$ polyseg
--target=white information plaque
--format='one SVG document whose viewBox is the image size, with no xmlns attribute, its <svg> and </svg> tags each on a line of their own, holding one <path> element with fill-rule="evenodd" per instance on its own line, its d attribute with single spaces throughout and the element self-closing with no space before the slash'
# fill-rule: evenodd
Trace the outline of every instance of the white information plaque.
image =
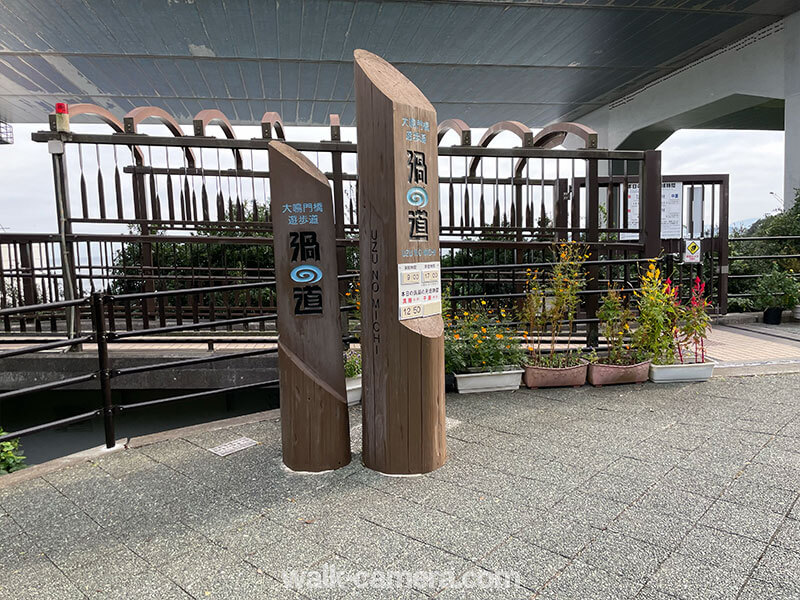
<svg viewBox="0 0 800 600">
<path fill-rule="evenodd" d="M 399 320 L 404 320 L 441 314 L 441 295 L 440 262 L 421 262 L 419 263 L 406 263 L 398 265 L 398 292 Z"/>
<path fill-rule="evenodd" d="M 663 182 L 662 186 L 661 203 L 661 239 L 679 239 L 683 237 L 683 211 L 682 182 Z M 636 182 L 628 185 L 628 229 L 639 229 L 639 186 Z M 621 233 L 620 240 L 638 240 L 638 233 Z"/>
</svg>

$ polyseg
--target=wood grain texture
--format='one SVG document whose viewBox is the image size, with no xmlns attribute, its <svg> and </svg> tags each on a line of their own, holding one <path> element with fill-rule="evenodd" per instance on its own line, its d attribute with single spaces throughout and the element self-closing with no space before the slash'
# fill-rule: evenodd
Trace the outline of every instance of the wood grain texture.
<svg viewBox="0 0 800 600">
<path fill-rule="evenodd" d="M 363 408 L 363 450 L 365 466 L 384 473 L 405 474 L 430 472 L 446 461 L 443 324 L 441 314 L 399 321 L 398 288 L 398 264 L 440 260 L 438 235 L 439 229 L 436 116 L 434 108 L 417 87 L 383 59 L 363 50 L 355 50 L 356 114 L 358 129 L 359 209 L 362 306 Z M 408 191 L 409 185 L 408 150 L 424 153 L 427 166 L 427 181 L 418 184 L 427 191 L 428 240 L 410 239 Z M 429 129 L 424 139 L 408 140 L 404 119 L 428 123 Z"/>
<path fill-rule="evenodd" d="M 273 220 L 279 339 L 280 397 L 283 461 L 292 470 L 317 472 L 342 467 L 350 462 L 349 416 L 347 409 L 341 338 L 333 209 L 328 181 L 312 162 L 299 152 L 280 142 L 272 142 L 269 147 L 271 202 Z M 319 313 L 296 314 L 296 291 L 310 284 L 320 287 L 321 304 Z M 292 269 L 310 266 L 320 269 L 323 277 L 317 282 L 298 282 L 292 278 Z M 301 246 L 299 235 L 312 233 L 314 237 L 302 238 L 309 242 Z M 292 209 L 300 204 L 300 212 Z"/>
</svg>

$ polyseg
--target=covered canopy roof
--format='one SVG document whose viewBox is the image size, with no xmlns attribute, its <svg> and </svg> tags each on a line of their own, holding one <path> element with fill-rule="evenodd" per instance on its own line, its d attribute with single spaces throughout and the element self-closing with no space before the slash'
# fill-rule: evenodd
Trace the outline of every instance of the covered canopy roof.
<svg viewBox="0 0 800 600">
<path fill-rule="evenodd" d="M 354 122 L 352 54 L 357 47 L 382 55 L 413 80 L 435 105 L 441 119 L 462 118 L 472 126 L 485 126 L 502 119 L 514 119 L 532 125 L 575 119 L 685 65 L 778 20 L 797 9 L 797 2 L 784 0 L 284 0 L 5 0 L 0 3 L 0 115 L 12 122 L 44 122 L 56 101 L 95 103 L 120 116 L 138 105 L 159 106 L 186 124 L 202 109 L 220 109 L 234 124 L 257 123 L 266 110 L 279 112 L 285 124 L 326 124 L 329 113 L 340 113 L 343 126 Z"/>
</svg>

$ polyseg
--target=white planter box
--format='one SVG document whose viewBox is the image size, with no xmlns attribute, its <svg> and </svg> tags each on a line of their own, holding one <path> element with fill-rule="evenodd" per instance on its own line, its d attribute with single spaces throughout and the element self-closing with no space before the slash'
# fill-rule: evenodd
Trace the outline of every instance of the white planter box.
<svg viewBox="0 0 800 600">
<path fill-rule="evenodd" d="M 455 374 L 457 388 L 459 393 L 472 393 L 494 391 L 507 391 L 516 390 L 520 388 L 523 369 L 507 371 L 481 373 Z"/>
<path fill-rule="evenodd" d="M 698 382 L 707 381 L 712 377 L 715 362 L 710 361 L 703 363 L 695 363 L 664 365 L 659 365 L 651 364 L 649 372 L 649 377 L 652 382 L 659 383 L 684 382 Z"/>
<path fill-rule="evenodd" d="M 346 378 L 346 386 L 347 402 L 348 406 L 358 405 L 361 401 L 362 393 L 362 378 L 360 375 L 353 378 Z"/>
<path fill-rule="evenodd" d="M 792 315 L 795 320 L 800 321 L 800 305 L 796 305 L 798 306 L 795 306 L 792 312 Z"/>
</svg>

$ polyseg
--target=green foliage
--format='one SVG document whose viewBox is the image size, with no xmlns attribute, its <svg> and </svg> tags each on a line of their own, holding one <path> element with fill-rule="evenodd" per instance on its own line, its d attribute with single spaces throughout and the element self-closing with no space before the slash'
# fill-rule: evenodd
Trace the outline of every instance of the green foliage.
<svg viewBox="0 0 800 600">
<path fill-rule="evenodd" d="M 158 276 L 158 289 L 165 290 L 192 287 L 222 285 L 269 278 L 274 274 L 274 252 L 269 240 L 273 233 L 245 228 L 232 228 L 229 222 L 218 225 L 209 225 L 198 228 L 196 242 L 174 242 L 163 232 L 151 230 L 145 232 L 164 240 L 150 243 L 152 258 L 152 272 Z M 140 292 L 144 291 L 144 283 L 150 269 L 144 266 L 144 243 L 130 243 L 116 251 L 113 260 L 111 292 L 116 294 Z M 222 304 L 225 299 L 230 306 L 271 305 L 274 300 L 274 288 L 257 289 L 223 293 L 208 294 L 202 299 L 204 303 Z M 209 243 L 200 236 L 220 238 L 264 238 L 263 243 Z M 244 208 L 244 220 L 255 223 L 252 208 Z M 259 214 L 264 215 L 264 207 L 259 207 Z M 168 302 L 175 302 L 174 298 L 170 297 Z M 140 229 L 132 233 L 142 233 Z"/>
<path fill-rule="evenodd" d="M 583 265 L 589 255 L 585 246 L 576 242 L 553 244 L 553 269 L 543 286 L 537 272 L 533 274 L 528 270 L 527 291 L 520 317 L 528 325 L 529 331 L 525 335 L 529 342 L 530 363 L 541 366 L 569 366 L 579 361 L 579 354 L 572 352 L 571 345 L 574 322 L 580 305 L 580 291 L 585 287 L 585 276 Z M 568 335 L 566 353 L 556 353 L 556 343 L 565 324 Z M 542 350 L 543 341 L 549 332 L 549 351 L 546 355 Z M 565 361 L 570 364 L 562 365 Z"/>
<path fill-rule="evenodd" d="M 682 309 L 682 318 L 679 328 L 678 350 L 681 363 L 685 361 L 685 354 L 687 350 L 693 350 L 695 362 L 705 362 L 705 354 L 704 343 L 711 326 L 711 322 L 708 310 L 711 304 L 705 296 L 705 285 L 697 276 L 693 285 L 689 305 Z"/>
<path fill-rule="evenodd" d="M 503 308 L 498 313 L 486 307 L 486 302 L 475 303 L 473 310 L 466 310 L 448 320 L 445 332 L 445 368 L 447 373 L 464 373 L 471 370 L 486 371 L 500 371 L 507 367 L 516 367 L 523 363 L 525 353 L 510 328 L 503 325 L 501 319 L 506 317 L 506 312 Z"/>
<path fill-rule="evenodd" d="M 754 289 L 753 304 L 760 310 L 776 307 L 775 308 L 791 309 L 800 302 L 800 294 L 797 283 L 792 274 L 773 268 L 772 270 L 758 279 Z"/>
<path fill-rule="evenodd" d="M 736 238 L 749 237 L 773 237 L 800 236 L 800 195 L 793 206 L 785 211 L 764 216 L 747 228 L 734 229 L 731 234 L 730 257 L 745 256 L 800 256 L 800 239 L 772 239 L 737 242 Z M 730 276 L 748 275 L 752 277 L 737 278 L 732 276 L 729 280 L 729 294 L 749 294 L 755 292 L 759 276 L 776 268 L 785 272 L 800 272 L 800 258 L 779 258 L 773 259 L 734 260 L 730 262 Z M 745 300 L 731 299 L 728 309 L 733 312 L 751 310 L 758 307 L 758 303 L 750 304 Z"/>
<path fill-rule="evenodd" d="M 0 475 L 5 474 L 12 473 L 26 467 L 24 460 L 26 457 L 20 454 L 21 448 L 20 443 L 18 439 L 12 439 L 12 440 L 0 442 Z M 5 431 L 0 427 L 0 435 L 4 435 Z"/>
<path fill-rule="evenodd" d="M 660 270 L 655 265 L 655 260 L 651 260 L 647 269 L 640 277 L 641 289 L 634 292 L 639 313 L 638 326 L 634 332 L 632 338 L 634 348 L 656 364 L 674 364 L 677 348 L 677 327 L 681 312 L 678 297 L 678 290 L 669 279 L 664 280 Z"/>
<path fill-rule="evenodd" d="M 626 339 L 630 334 L 630 324 L 634 319 L 633 313 L 626 304 L 619 290 L 611 287 L 603 297 L 597 312 L 601 332 L 606 340 L 608 347 L 608 353 L 606 357 L 598 358 L 596 362 L 615 365 L 628 365 L 635 364 L 641 361 L 641 352 L 631 346 Z"/>
<path fill-rule="evenodd" d="M 353 378 L 362 374 L 362 364 L 360 351 L 351 349 L 346 352 L 343 357 L 344 363 L 344 372 L 346 378 Z"/>
</svg>

